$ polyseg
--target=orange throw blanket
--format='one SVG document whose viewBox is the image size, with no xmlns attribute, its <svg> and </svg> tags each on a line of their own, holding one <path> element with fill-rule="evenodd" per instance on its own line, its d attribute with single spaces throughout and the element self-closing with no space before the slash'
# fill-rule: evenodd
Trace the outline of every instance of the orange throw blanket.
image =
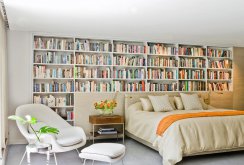
<svg viewBox="0 0 244 165">
<path fill-rule="evenodd" d="M 162 136 L 162 135 L 167 129 L 170 125 L 179 120 L 190 118 L 206 117 L 223 116 L 229 116 L 244 115 L 244 111 L 230 110 L 229 111 L 211 112 L 202 112 L 194 113 L 176 114 L 170 115 L 162 119 L 159 124 L 157 128 L 157 135 Z"/>
</svg>

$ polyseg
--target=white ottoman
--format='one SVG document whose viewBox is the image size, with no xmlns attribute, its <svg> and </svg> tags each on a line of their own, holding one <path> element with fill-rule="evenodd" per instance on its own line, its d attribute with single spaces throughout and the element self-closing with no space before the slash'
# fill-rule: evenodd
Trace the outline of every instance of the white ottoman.
<svg viewBox="0 0 244 165">
<path fill-rule="evenodd" d="M 93 160 L 93 165 L 94 161 L 98 161 L 107 162 L 111 164 L 118 161 L 122 159 L 122 165 L 123 163 L 123 158 L 125 154 L 125 146 L 121 144 L 113 143 L 95 143 L 97 144 L 93 144 L 88 147 L 84 148 L 79 155 L 80 158 L 84 159 L 84 161 L 83 165 L 85 165 L 87 159 Z"/>
</svg>

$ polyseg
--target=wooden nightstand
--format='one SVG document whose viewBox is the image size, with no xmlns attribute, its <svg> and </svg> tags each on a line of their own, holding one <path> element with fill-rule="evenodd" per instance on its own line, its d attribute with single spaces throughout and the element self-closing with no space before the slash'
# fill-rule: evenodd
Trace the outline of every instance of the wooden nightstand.
<svg viewBox="0 0 244 165">
<path fill-rule="evenodd" d="M 89 116 L 89 121 L 92 125 L 92 131 L 91 133 L 93 142 L 94 144 L 95 137 L 102 136 L 112 136 L 117 135 L 117 139 L 120 136 L 122 136 L 123 140 L 123 144 L 124 142 L 124 117 L 119 115 L 107 116 L 95 115 L 91 115 L 93 116 Z M 109 126 L 112 125 L 121 125 L 122 127 L 122 132 L 120 132 L 113 134 L 109 134 L 103 135 L 96 132 L 96 126 Z"/>
</svg>

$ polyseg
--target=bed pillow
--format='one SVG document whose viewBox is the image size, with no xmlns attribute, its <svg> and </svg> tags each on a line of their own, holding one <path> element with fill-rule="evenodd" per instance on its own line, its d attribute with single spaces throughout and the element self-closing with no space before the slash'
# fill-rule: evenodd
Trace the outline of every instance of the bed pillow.
<svg viewBox="0 0 244 165">
<path fill-rule="evenodd" d="M 183 110 L 184 108 L 184 107 L 181 97 L 175 96 L 174 95 L 174 100 L 176 107 L 177 110 Z"/>
<path fill-rule="evenodd" d="M 146 111 L 153 111 L 153 107 L 151 101 L 147 98 L 140 98 L 142 105 L 143 110 Z"/>
<path fill-rule="evenodd" d="M 151 102 L 154 109 L 154 111 L 159 112 L 163 112 L 170 111 L 174 110 L 169 100 L 169 99 L 168 95 L 158 96 L 149 96 L 151 95 L 148 96 Z"/>
<path fill-rule="evenodd" d="M 208 110 L 208 104 L 205 103 L 203 98 L 201 96 L 200 101 L 204 110 Z"/>
<path fill-rule="evenodd" d="M 203 110 L 203 108 L 200 100 L 197 94 L 188 94 L 180 93 L 181 97 L 184 107 L 185 110 Z"/>
<path fill-rule="evenodd" d="M 169 100 L 173 109 L 176 110 L 175 101 L 174 102 L 174 97 L 169 97 Z"/>
</svg>

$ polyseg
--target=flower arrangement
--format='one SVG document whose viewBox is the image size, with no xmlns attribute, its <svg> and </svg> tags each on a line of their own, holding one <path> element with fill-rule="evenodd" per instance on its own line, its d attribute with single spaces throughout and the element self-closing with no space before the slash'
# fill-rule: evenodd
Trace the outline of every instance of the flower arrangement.
<svg viewBox="0 0 244 165">
<path fill-rule="evenodd" d="M 113 113 L 113 109 L 117 106 L 117 103 L 115 99 L 111 100 L 107 100 L 106 98 L 106 100 L 97 102 L 94 103 L 94 106 L 96 110 L 100 110 L 101 115 L 102 114 L 109 115 Z"/>
</svg>

